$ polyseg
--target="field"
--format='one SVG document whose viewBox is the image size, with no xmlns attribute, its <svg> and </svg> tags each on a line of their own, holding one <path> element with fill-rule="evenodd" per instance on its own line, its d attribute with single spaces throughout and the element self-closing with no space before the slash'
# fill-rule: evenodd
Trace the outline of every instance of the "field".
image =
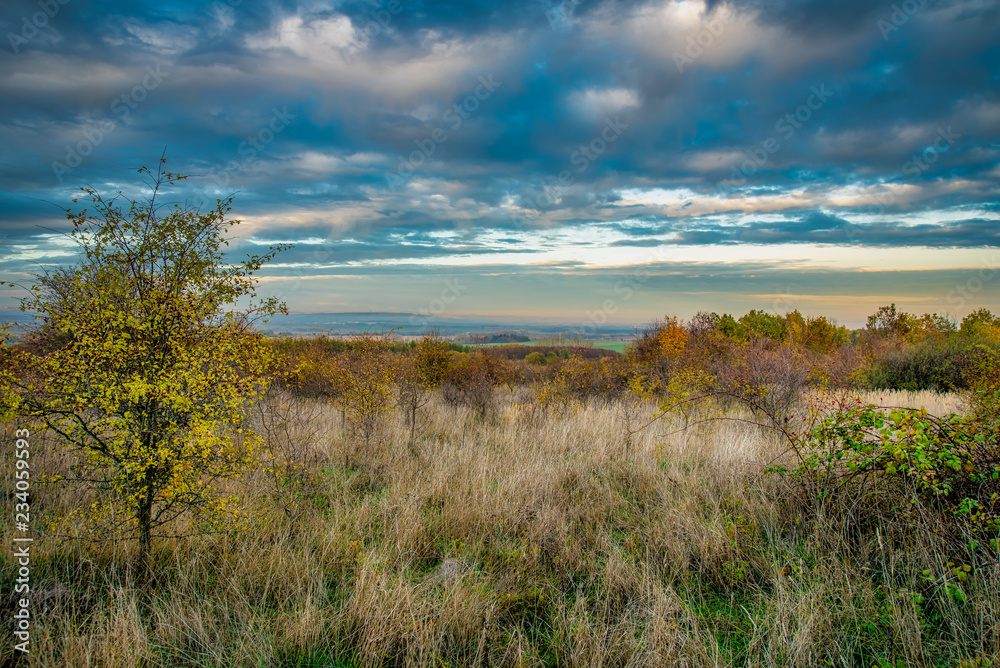
<svg viewBox="0 0 1000 668">
<path fill-rule="evenodd" d="M 591 348 L 599 348 L 614 351 L 624 355 L 626 348 L 630 342 L 619 340 L 604 340 L 582 339 L 566 340 L 550 338 L 548 339 L 537 339 L 526 341 L 522 343 L 482 344 L 481 347 L 511 346 L 540 347 L 568 347 L 573 346 Z"/>
<path fill-rule="evenodd" d="M 588 347 L 601 348 L 614 351 L 624 355 L 625 349 L 629 342 L 620 340 L 574 340 L 570 342 L 577 345 L 582 343 L 586 343 Z M 565 343 L 557 339 L 539 339 L 524 343 L 525 346 L 556 346 L 561 344 L 565 345 Z"/>
<path fill-rule="evenodd" d="M 940 536 L 869 518 L 866 497 L 817 505 L 802 497 L 785 478 L 764 471 L 764 465 L 788 459 L 781 442 L 736 408 L 727 417 L 684 428 L 667 416 L 637 430 L 657 414 L 658 402 L 591 400 L 540 405 L 530 388 L 499 389 L 487 414 L 447 404 L 435 393 L 421 413 L 418 438 L 410 448 L 408 427 L 398 411 L 367 445 L 344 428 L 341 412 L 329 401 L 274 393 L 255 418 L 257 429 L 298 468 L 291 477 L 275 477 L 264 467 L 232 488 L 242 496 L 243 528 L 155 542 L 151 583 L 130 580 L 120 555 L 107 545 L 42 539 L 31 546 L 37 601 L 29 666 L 962 666 L 995 666 L 1000 659 L 1000 574 L 994 567 L 972 570 L 959 597 L 947 594 L 949 563 L 968 564 L 967 556 Z M 888 404 L 924 405 L 935 414 L 962 408 L 955 396 L 883 393 L 867 397 Z M 88 499 L 55 484 L 39 493 L 34 512 L 61 515 Z M 41 441 L 34 446 L 36 475 L 65 472 L 65 454 Z M 17 567 L 5 557 L 2 581 L 12 584 Z M 9 546 L 13 535 L 8 523 L 3 539 Z"/>
</svg>

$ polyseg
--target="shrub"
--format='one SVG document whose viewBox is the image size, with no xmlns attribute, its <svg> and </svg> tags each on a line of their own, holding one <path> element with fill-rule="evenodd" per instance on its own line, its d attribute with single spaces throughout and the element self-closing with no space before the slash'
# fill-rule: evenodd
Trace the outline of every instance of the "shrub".
<svg viewBox="0 0 1000 668">
<path fill-rule="evenodd" d="M 842 399 L 822 414 L 814 413 L 814 420 L 801 433 L 779 426 L 797 454 L 798 461 L 790 470 L 779 466 L 775 470 L 798 479 L 813 498 L 824 501 L 835 495 L 851 497 L 867 487 L 880 486 L 890 491 L 890 510 L 896 520 L 910 518 L 923 526 L 925 521 L 919 512 L 909 512 L 908 507 L 921 501 L 926 507 L 937 509 L 958 523 L 956 538 L 963 540 L 971 536 L 975 545 L 988 546 L 995 554 L 1000 533 L 1000 450 L 998 446 L 997 416 L 932 416 L 922 409 L 884 409 L 856 400 Z"/>
<path fill-rule="evenodd" d="M 452 363 L 452 356 L 449 351 L 453 346 L 436 336 L 425 336 L 416 346 L 415 353 L 415 360 L 417 376 L 421 384 L 430 389 L 439 387 L 447 375 Z"/>
<path fill-rule="evenodd" d="M 688 337 L 688 332 L 682 321 L 673 316 L 666 316 L 662 319 L 652 322 L 641 332 L 639 337 L 629 346 L 629 354 L 639 363 L 651 368 L 662 366 L 666 362 L 678 356 L 685 348 Z"/>
<path fill-rule="evenodd" d="M 443 397 L 449 403 L 455 405 L 466 405 L 472 407 L 480 417 L 485 416 L 491 408 L 494 388 L 499 385 L 511 383 L 515 378 L 514 368 L 508 361 L 489 350 L 482 350 L 472 354 L 463 354 L 461 361 L 451 367 L 442 386 Z"/>
<path fill-rule="evenodd" d="M 350 350 L 340 353 L 332 372 L 340 388 L 338 394 L 345 419 L 354 434 L 359 437 L 367 449 L 380 435 L 385 424 L 386 417 L 392 406 L 396 360 L 389 348 L 389 342 L 383 337 L 366 334 L 353 338 Z"/>
<path fill-rule="evenodd" d="M 813 368 L 809 359 L 800 348 L 768 339 L 753 339 L 748 343 L 734 350 L 732 359 L 718 358 L 712 361 L 708 368 L 711 376 L 715 378 L 717 388 L 725 393 L 731 393 L 741 398 L 750 400 L 750 406 L 769 416 L 786 417 L 797 405 L 810 378 Z"/>
<path fill-rule="evenodd" d="M 547 361 L 546 355 L 541 352 L 533 352 L 525 357 L 525 362 L 529 364 L 538 365 L 545 365 Z"/>
<path fill-rule="evenodd" d="M 566 357 L 575 356 L 587 359 L 599 359 L 605 357 L 616 357 L 620 354 L 614 351 L 601 348 L 587 347 L 559 348 L 551 346 L 542 346 L 506 345 L 488 348 L 490 354 L 509 360 L 522 360 L 531 353 L 538 352 L 547 357 L 551 353 L 557 353 L 562 357 L 562 351 L 566 350 Z M 473 352 L 473 350 L 463 352 Z"/>
<path fill-rule="evenodd" d="M 1000 353 L 997 349 L 983 345 L 979 345 L 970 353 L 968 363 L 964 373 L 964 377 L 968 388 L 969 401 L 972 407 L 974 415 L 985 424 L 995 426 L 1000 424 Z"/>
<path fill-rule="evenodd" d="M 424 338 L 414 346 L 414 353 L 399 360 L 396 367 L 399 405 L 403 409 L 409 429 L 409 448 L 414 454 L 418 413 L 427 403 L 430 391 L 440 386 L 451 365 L 451 359 L 447 344 L 435 336 Z"/>
<path fill-rule="evenodd" d="M 269 344 L 276 352 L 279 362 L 275 377 L 283 387 L 292 391 L 299 396 L 314 398 L 321 397 L 336 398 L 340 392 L 335 370 L 337 353 L 346 349 L 342 342 L 328 339 L 325 335 L 313 338 L 302 338 L 296 339 L 285 337 L 270 340 Z"/>
<path fill-rule="evenodd" d="M 574 356 L 561 365 L 552 379 L 543 386 L 539 398 L 544 401 L 566 401 L 574 399 L 581 400 L 590 397 L 599 397 L 610 400 L 621 395 L 626 391 L 629 379 L 634 372 L 635 366 L 624 357 L 607 357 L 597 360 L 588 360 Z"/>
<path fill-rule="evenodd" d="M 872 363 L 866 374 L 868 388 L 878 390 L 908 390 L 912 391 L 931 390 L 943 392 L 966 388 L 965 371 L 969 361 L 969 349 L 964 341 L 953 339 L 943 339 L 916 346 L 905 347 L 888 351 Z"/>
</svg>

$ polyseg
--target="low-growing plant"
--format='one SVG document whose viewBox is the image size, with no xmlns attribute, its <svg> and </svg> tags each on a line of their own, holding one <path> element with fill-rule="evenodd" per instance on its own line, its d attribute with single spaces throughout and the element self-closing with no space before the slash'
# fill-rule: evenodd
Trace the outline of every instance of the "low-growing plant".
<svg viewBox="0 0 1000 668">
<path fill-rule="evenodd" d="M 771 470 L 798 480 L 809 496 L 822 503 L 835 496 L 859 495 L 866 488 L 878 486 L 890 493 L 889 511 L 898 519 L 911 518 L 923 524 L 921 509 L 936 510 L 954 522 L 954 537 L 964 542 L 971 538 L 978 546 L 991 549 L 995 559 L 1000 531 L 1000 454 L 994 420 L 985 421 L 977 415 L 964 416 L 953 414 L 937 417 L 923 409 L 899 408 L 889 410 L 843 395 L 823 409 L 814 409 L 804 428 L 797 431 L 793 426 L 783 425 L 780 429 L 796 454 L 796 461 L 790 466 L 774 466 Z"/>
<path fill-rule="evenodd" d="M 969 402 L 975 415 L 981 420 L 996 427 L 1000 421 L 1000 350 L 979 344 L 970 356 L 970 360 L 965 373 L 965 380 L 967 384 Z"/>
</svg>

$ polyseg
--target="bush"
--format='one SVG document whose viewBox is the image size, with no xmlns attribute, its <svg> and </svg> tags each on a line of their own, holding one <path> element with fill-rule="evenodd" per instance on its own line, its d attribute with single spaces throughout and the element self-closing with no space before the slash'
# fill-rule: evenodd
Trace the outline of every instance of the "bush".
<svg viewBox="0 0 1000 668">
<path fill-rule="evenodd" d="M 835 496 L 854 498 L 865 489 L 880 488 L 889 493 L 891 501 L 889 509 L 895 520 L 909 519 L 923 526 L 927 524 L 923 515 L 909 507 L 920 502 L 922 506 L 939 511 L 957 523 L 956 538 L 963 540 L 971 536 L 978 545 L 997 551 L 1000 534 L 1000 453 L 996 414 L 967 416 L 951 415 L 935 418 L 922 409 L 884 409 L 852 399 L 840 399 L 824 417 L 814 412 L 814 421 L 801 433 L 781 428 L 799 457 L 792 470 L 781 467 L 774 469 L 802 481 L 809 497 L 824 502 Z M 878 512 L 874 506 L 866 512 Z"/>
<path fill-rule="evenodd" d="M 750 406 L 760 413 L 773 417 L 782 418 L 788 415 L 800 401 L 804 389 L 810 380 L 813 369 L 811 361 L 801 349 L 793 345 L 780 343 L 769 339 L 753 339 L 748 343 L 731 351 L 732 359 L 718 358 L 709 363 L 710 375 L 715 378 L 717 389 L 748 401 Z"/>
<path fill-rule="evenodd" d="M 682 321 L 675 317 L 669 316 L 649 324 L 628 348 L 628 355 L 635 363 L 644 367 L 649 373 L 655 385 L 666 385 L 673 370 L 677 366 L 679 357 L 685 350 L 689 338 L 689 334 Z"/>
<path fill-rule="evenodd" d="M 559 367 L 552 379 L 543 385 L 539 397 L 543 402 L 553 400 L 566 401 L 574 399 L 580 400 L 592 397 L 599 397 L 610 400 L 623 395 L 627 390 L 629 379 L 634 373 L 635 365 L 624 357 L 606 357 L 599 360 L 588 360 L 573 356 Z"/>
<path fill-rule="evenodd" d="M 404 357 L 397 362 L 398 403 L 404 412 L 409 430 L 409 445 L 411 454 L 415 453 L 415 442 L 419 411 L 426 405 L 430 391 L 440 386 L 451 365 L 451 358 L 447 344 L 435 336 L 422 338 L 418 344 L 414 343 L 412 354 Z"/>
<path fill-rule="evenodd" d="M 387 414 L 391 410 L 397 362 L 395 356 L 389 349 L 389 342 L 383 338 L 365 334 L 354 338 L 350 350 L 340 353 L 333 368 L 333 374 L 340 389 L 338 393 L 346 422 L 367 448 L 379 437 L 385 425 Z"/>
<path fill-rule="evenodd" d="M 514 368 L 506 359 L 494 354 L 492 350 L 482 350 L 472 354 L 462 354 L 459 362 L 451 366 L 442 386 L 443 398 L 452 405 L 464 405 L 472 407 L 480 417 L 485 416 L 492 407 L 493 391 L 496 386 L 511 383 L 515 378 Z"/>
<path fill-rule="evenodd" d="M 985 424 L 995 426 L 1000 424 L 1000 353 L 997 349 L 983 345 L 980 345 L 970 352 L 964 375 L 968 388 L 968 397 L 975 416 Z"/>
<path fill-rule="evenodd" d="M 525 362 L 529 364 L 538 365 L 545 365 L 547 361 L 545 354 L 541 352 L 533 352 L 525 357 Z"/>
<path fill-rule="evenodd" d="M 284 388 L 291 391 L 298 396 L 313 398 L 321 397 L 336 398 L 340 391 L 336 373 L 337 355 L 347 349 L 343 342 L 329 339 L 325 335 L 314 338 L 295 338 L 283 337 L 269 341 L 269 345 L 275 352 L 279 360 L 276 379 Z"/>
<path fill-rule="evenodd" d="M 507 345 L 488 348 L 490 354 L 510 360 L 522 360 L 531 353 L 538 352 L 547 357 L 551 353 L 556 353 L 562 357 L 565 350 L 565 357 L 575 356 L 587 359 L 598 359 L 606 357 L 616 357 L 620 355 L 615 351 L 600 348 L 588 347 L 559 348 L 552 346 L 542 346 Z M 474 349 L 465 352 L 473 352 Z"/>
<path fill-rule="evenodd" d="M 932 390 L 939 392 L 953 391 L 967 388 L 965 375 L 969 362 L 970 350 L 966 342 L 954 339 L 946 339 L 917 346 L 903 348 L 889 351 L 869 368 L 866 374 L 867 387 L 874 390 L 907 390 L 911 391 Z"/>
</svg>

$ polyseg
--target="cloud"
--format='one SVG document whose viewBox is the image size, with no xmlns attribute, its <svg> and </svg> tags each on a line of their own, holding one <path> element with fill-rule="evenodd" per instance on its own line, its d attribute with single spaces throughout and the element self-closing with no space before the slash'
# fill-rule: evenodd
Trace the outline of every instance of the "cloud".
<svg viewBox="0 0 1000 668">
<path fill-rule="evenodd" d="M 997 180 L 1000 173 L 1000 90 L 997 81 L 1000 4 L 994 0 L 930 0 L 887 36 L 877 23 L 892 14 L 892 4 L 809 0 L 505 2 L 271 0 L 259 3 L 122 5 L 107 13 L 85 3 L 69 3 L 17 52 L 0 50 L 0 143 L 0 229 L 8 246 L 31 244 L 37 260 L 65 261 L 65 253 L 42 229 L 66 230 L 60 211 L 80 184 L 135 193 L 130 170 L 156 160 L 166 146 L 170 167 L 196 176 L 172 193 L 191 202 L 235 195 L 236 212 L 246 221 L 241 239 L 323 239 L 333 246 L 325 263 L 370 269 L 393 263 L 418 262 L 428 273 L 450 262 L 564 263 L 580 252 L 582 265 L 563 265 L 572 275 L 606 255 L 609 263 L 665 248 L 688 253 L 745 247 L 804 254 L 821 245 L 850 258 L 855 249 L 933 248 L 944 254 L 996 246 Z M 0 34 L 17 33 L 37 3 L 15 0 L 5 6 Z M 157 65 L 170 75 L 139 99 L 123 101 Z M 503 84 L 455 116 L 486 75 Z M 295 118 L 263 143 L 269 119 L 277 108 Z M 625 126 L 612 143 L 601 138 L 609 116 Z M 288 266 L 314 264 L 308 248 L 289 254 Z M 8 253 L 4 271 L 24 271 L 21 255 Z M 56 167 L 76 152 L 80 163 L 61 175 Z M 831 93 L 818 105 L 809 102 L 817 87 Z"/>
</svg>

